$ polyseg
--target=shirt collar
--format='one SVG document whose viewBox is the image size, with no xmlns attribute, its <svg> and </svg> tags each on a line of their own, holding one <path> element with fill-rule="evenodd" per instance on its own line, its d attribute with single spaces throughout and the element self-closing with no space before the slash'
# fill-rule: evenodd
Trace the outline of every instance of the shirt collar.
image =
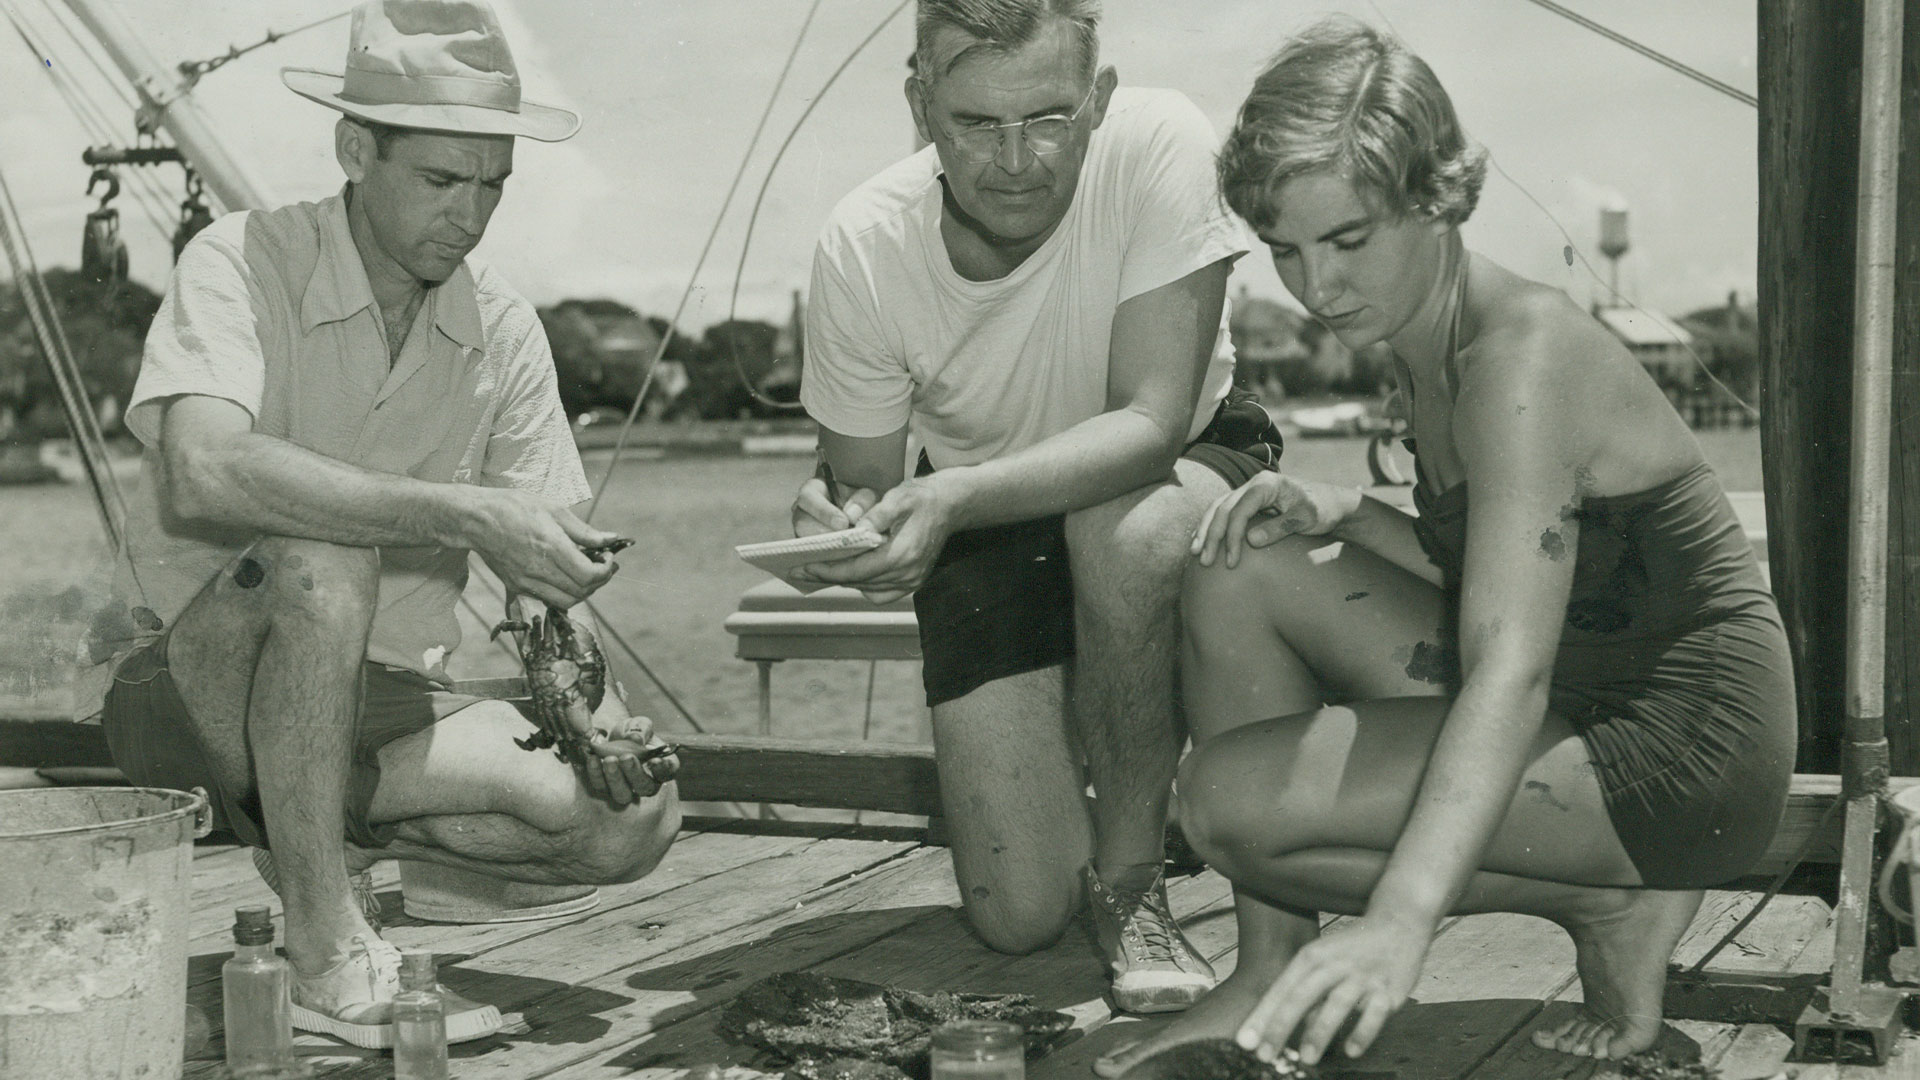
<svg viewBox="0 0 1920 1080">
<path fill-rule="evenodd" d="M 319 231 L 319 257 L 302 298 L 301 312 L 304 329 L 309 331 L 322 324 L 344 320 L 375 304 L 364 266 L 351 236 L 344 191 L 318 203 Z M 482 328 L 473 274 L 464 259 L 453 275 L 429 292 L 435 326 L 454 342 L 465 348 L 479 348 L 482 343 Z"/>
</svg>

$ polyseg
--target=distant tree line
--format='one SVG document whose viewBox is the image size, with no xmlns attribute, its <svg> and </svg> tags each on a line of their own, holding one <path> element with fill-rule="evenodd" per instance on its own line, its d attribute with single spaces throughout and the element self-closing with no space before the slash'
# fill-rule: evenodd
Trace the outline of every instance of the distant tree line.
<svg viewBox="0 0 1920 1080">
<path fill-rule="evenodd" d="M 647 416 L 667 420 L 726 419 L 795 415 L 756 401 L 746 382 L 774 401 L 797 401 L 799 352 L 792 330 L 761 321 L 736 320 L 712 325 L 697 337 L 673 333 L 661 358 L 662 368 L 649 392 Z M 551 342 L 562 399 L 569 415 L 576 418 L 597 410 L 628 410 L 668 328 L 665 319 L 644 316 L 616 300 L 566 300 L 538 310 Z M 137 376 L 145 335 L 160 303 L 160 295 L 135 281 L 107 285 L 84 280 L 75 269 L 53 268 L 43 275 L 95 412 L 109 436 L 124 433 L 121 416 Z M 69 435 L 68 425 L 17 282 L 0 285 L 0 445 L 22 445 Z"/>
<path fill-rule="evenodd" d="M 562 400 L 570 416 L 581 417 L 599 409 L 626 412 L 657 354 L 661 365 L 648 392 L 645 414 L 652 419 L 673 420 L 755 418 L 795 414 L 757 401 L 749 385 L 773 401 L 797 401 L 799 355 L 790 331 L 762 321 L 732 320 L 711 325 L 698 338 L 672 333 L 662 354 L 659 344 L 669 329 L 665 319 L 641 314 L 616 300 L 567 300 L 538 310 L 552 347 Z"/>
</svg>

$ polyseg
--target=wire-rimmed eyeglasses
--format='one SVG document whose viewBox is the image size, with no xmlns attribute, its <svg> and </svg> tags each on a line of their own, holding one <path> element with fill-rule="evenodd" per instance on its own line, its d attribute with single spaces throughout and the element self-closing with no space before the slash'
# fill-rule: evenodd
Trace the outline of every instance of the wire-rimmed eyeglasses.
<svg viewBox="0 0 1920 1080">
<path fill-rule="evenodd" d="M 1005 123 L 980 123 L 953 130 L 941 127 L 957 153 L 968 163 L 979 164 L 993 161 L 999 154 L 1008 130 L 1017 129 L 1028 150 L 1040 157 L 1062 152 L 1071 142 L 1075 122 L 1090 102 L 1097 85 L 1090 87 L 1085 98 L 1070 114 L 1053 114 Z"/>
</svg>

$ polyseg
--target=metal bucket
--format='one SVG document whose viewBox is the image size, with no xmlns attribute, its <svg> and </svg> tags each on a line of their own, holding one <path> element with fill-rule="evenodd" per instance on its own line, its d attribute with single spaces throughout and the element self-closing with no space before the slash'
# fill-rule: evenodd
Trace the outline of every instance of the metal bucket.
<svg viewBox="0 0 1920 1080">
<path fill-rule="evenodd" d="M 1901 904 L 1895 894 L 1894 886 L 1899 868 L 1904 865 L 1906 869 L 1909 902 L 1920 895 L 1920 785 L 1915 785 L 1890 796 L 1888 802 L 1901 821 L 1901 828 L 1883 867 L 1879 882 L 1879 898 L 1886 911 L 1902 923 L 1915 924 L 1914 912 Z"/>
<path fill-rule="evenodd" d="M 205 835 L 212 824 L 206 795 L 161 789 L 102 787 L 0 792 L 0 1080 L 122 1080 L 167 1080 L 181 1076 L 193 837 Z"/>
</svg>

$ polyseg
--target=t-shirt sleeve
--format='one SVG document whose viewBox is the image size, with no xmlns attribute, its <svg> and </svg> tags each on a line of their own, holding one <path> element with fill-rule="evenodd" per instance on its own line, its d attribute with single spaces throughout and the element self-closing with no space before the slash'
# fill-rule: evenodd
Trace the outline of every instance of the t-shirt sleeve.
<svg viewBox="0 0 1920 1080">
<path fill-rule="evenodd" d="M 853 286 L 837 266 L 824 243 L 816 250 L 805 322 L 805 347 L 801 400 L 811 417 L 825 428 L 850 437 L 877 437 L 891 434 L 907 425 L 912 409 L 913 380 L 904 362 L 886 343 L 873 309 L 871 295 Z"/>
<path fill-rule="evenodd" d="M 548 340 L 538 318 L 528 311 L 525 316 L 528 325 L 508 365 L 504 381 L 505 393 L 487 440 L 480 480 L 485 486 L 518 488 L 571 506 L 592 496 L 558 391 L 557 376 Z"/>
<path fill-rule="evenodd" d="M 1120 163 L 1130 188 L 1127 203 L 1132 220 L 1122 268 L 1119 297 L 1123 301 L 1168 284 L 1221 259 L 1234 258 L 1249 251 L 1244 229 L 1218 196 L 1215 169 L 1217 137 L 1205 115 L 1184 96 L 1170 92 L 1144 105 L 1128 121 L 1139 128 L 1128 141 L 1127 159 Z"/>
<path fill-rule="evenodd" d="M 156 444 L 165 401 L 180 395 L 201 395 L 230 400 L 258 418 L 265 385 L 265 358 L 259 335 L 256 304 L 261 302 L 259 286 L 245 264 L 243 248 L 227 237 L 230 228 L 205 231 L 184 248 L 146 337 L 141 365 L 126 414 L 127 428 L 147 446 Z"/>
</svg>

